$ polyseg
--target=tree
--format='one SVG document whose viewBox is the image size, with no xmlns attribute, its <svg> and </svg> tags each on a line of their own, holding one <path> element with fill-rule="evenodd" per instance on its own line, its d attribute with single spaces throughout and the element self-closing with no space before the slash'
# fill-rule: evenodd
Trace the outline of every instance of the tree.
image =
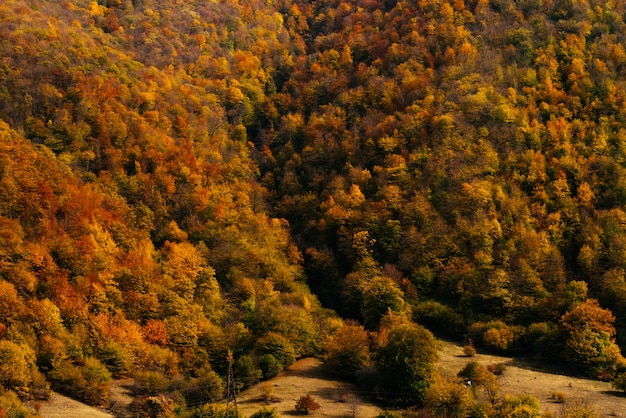
<svg viewBox="0 0 626 418">
<path fill-rule="evenodd" d="M 270 354 L 278 360 L 283 368 L 287 367 L 294 363 L 296 358 L 295 352 L 291 343 L 282 335 L 274 332 L 270 332 L 258 339 L 255 345 L 255 350 L 258 356 L 262 356 L 266 354 Z"/>
<path fill-rule="evenodd" d="M 388 331 L 384 342 L 375 354 L 375 361 L 380 377 L 381 392 L 386 394 L 391 399 L 420 403 L 422 402 L 427 389 L 433 380 L 434 366 L 438 358 L 438 344 L 431 332 L 419 325 L 412 323 L 400 323 L 391 327 Z"/>
<path fill-rule="evenodd" d="M 26 346 L 21 346 L 11 341 L 5 340 L 0 340 L 0 385 L 5 388 L 19 392 L 27 391 L 32 379 L 32 375 L 31 371 L 34 367 L 35 358 L 33 350 Z"/>
<path fill-rule="evenodd" d="M 434 417 L 451 418 L 462 418 L 466 416 L 466 413 L 473 400 L 471 393 L 466 386 L 447 380 L 441 376 L 437 375 L 431 385 L 426 392 L 424 401 L 424 405 L 428 408 Z"/>
<path fill-rule="evenodd" d="M 376 276 L 362 285 L 362 303 L 361 310 L 365 325 L 369 329 L 374 330 L 378 328 L 381 318 L 390 310 L 397 312 L 401 312 L 404 306 L 404 295 L 392 279 L 384 276 Z"/>
<path fill-rule="evenodd" d="M 328 340 L 325 347 L 327 352 L 326 363 L 335 373 L 345 377 L 354 378 L 357 372 L 368 365 L 370 361 L 370 340 L 368 334 L 362 326 L 358 325 L 345 325 L 336 331 Z"/>
<path fill-rule="evenodd" d="M 271 354 L 264 354 L 259 357 L 258 363 L 264 379 L 268 379 L 274 377 L 280 373 L 283 369 L 283 365 Z"/>
<path fill-rule="evenodd" d="M 560 323 L 566 334 L 566 339 L 563 354 L 564 359 L 574 365 L 580 367 L 582 371 L 594 377 L 610 378 L 620 366 L 624 365 L 624 359 L 614 339 L 615 329 L 613 325 L 615 318 L 610 310 L 601 308 L 597 300 L 588 298 L 585 302 L 577 305 L 561 317 Z"/>
</svg>

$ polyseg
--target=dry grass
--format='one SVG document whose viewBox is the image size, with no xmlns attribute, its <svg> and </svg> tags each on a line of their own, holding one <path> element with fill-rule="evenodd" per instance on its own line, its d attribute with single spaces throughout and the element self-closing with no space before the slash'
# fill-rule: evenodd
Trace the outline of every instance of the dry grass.
<svg viewBox="0 0 626 418">
<path fill-rule="evenodd" d="M 300 360 L 278 376 L 269 381 L 274 387 L 273 395 L 274 400 L 268 404 L 264 400 L 263 383 L 254 386 L 240 394 L 238 398 L 238 410 L 248 417 L 263 407 L 275 408 L 279 416 L 288 416 L 297 415 L 294 407 L 298 398 L 303 395 L 309 394 L 320 403 L 321 408 L 310 415 L 318 417 L 352 417 L 352 408 L 356 407 L 356 416 L 360 418 L 369 418 L 374 417 L 382 410 L 366 401 L 355 386 L 332 377 L 320 360 L 311 358 Z"/>
<path fill-rule="evenodd" d="M 464 357 L 462 347 L 448 342 L 443 342 L 440 363 L 440 370 L 442 374 L 452 377 L 469 362 L 475 361 L 483 365 L 506 363 L 506 369 L 503 375 L 498 377 L 498 381 L 501 383 L 503 392 L 514 394 L 528 393 L 534 396 L 539 400 L 542 410 L 554 413 L 558 413 L 569 404 L 580 402 L 595 405 L 600 412 L 602 417 L 621 417 L 626 418 L 626 397 L 613 389 L 610 383 L 567 376 L 535 370 L 525 362 L 507 357 L 483 354 L 479 354 L 471 358 Z M 554 397 L 555 392 L 564 396 L 564 402 L 559 402 Z"/>
<path fill-rule="evenodd" d="M 49 400 L 41 403 L 40 415 L 44 418 L 110 418 L 114 416 L 98 408 L 90 406 L 54 392 Z"/>
</svg>

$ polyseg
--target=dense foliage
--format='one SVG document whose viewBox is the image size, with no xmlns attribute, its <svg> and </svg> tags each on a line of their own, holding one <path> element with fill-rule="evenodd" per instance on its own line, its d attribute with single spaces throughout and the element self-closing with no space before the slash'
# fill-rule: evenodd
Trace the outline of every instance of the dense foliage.
<svg viewBox="0 0 626 418">
<path fill-rule="evenodd" d="M 522 352 L 562 362 L 576 372 L 609 379 L 625 370 L 620 348 L 626 346 L 626 128 L 626 3 L 570 0 L 189 0 L 67 0 L 10 0 L 0 3 L 0 413 L 21 408 L 16 398 L 45 397 L 51 386 L 93 403 L 107 403 L 109 380 L 132 375 L 136 382 L 135 414 L 209 405 L 223 396 L 229 365 L 235 370 L 237 386 L 273 376 L 298 358 L 326 351 L 329 362 L 342 375 L 354 378 L 367 366 L 378 367 L 379 393 L 399 393 L 388 375 L 399 352 L 415 368 L 404 373 L 410 399 L 420 403 L 432 380 L 431 357 L 405 351 L 402 340 L 427 345 L 433 332 L 497 352 Z M 362 324 L 344 323 L 321 305 Z"/>
</svg>

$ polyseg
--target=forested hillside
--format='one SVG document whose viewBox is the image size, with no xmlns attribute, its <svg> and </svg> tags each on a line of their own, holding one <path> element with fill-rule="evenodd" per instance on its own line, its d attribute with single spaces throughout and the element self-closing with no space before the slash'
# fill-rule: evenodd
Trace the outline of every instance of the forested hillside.
<svg viewBox="0 0 626 418">
<path fill-rule="evenodd" d="M 110 378 L 135 378 L 134 415 L 210 413 L 200 406 L 224 398 L 231 357 L 237 388 L 274 375 L 300 357 L 322 353 L 340 374 L 352 378 L 366 372 L 382 399 L 421 404 L 432 380 L 433 338 L 429 331 L 485 349 L 552 360 L 577 373 L 611 380 L 626 370 L 620 348 L 626 348 L 626 7 L 625 1 L 539 0 L 162 0 L 10 0 L 0 3 L 0 413 L 32 413 L 19 402 L 46 396 L 50 387 L 91 403 L 106 404 Z M 397 354 L 418 358 L 415 369 L 398 371 Z"/>
</svg>

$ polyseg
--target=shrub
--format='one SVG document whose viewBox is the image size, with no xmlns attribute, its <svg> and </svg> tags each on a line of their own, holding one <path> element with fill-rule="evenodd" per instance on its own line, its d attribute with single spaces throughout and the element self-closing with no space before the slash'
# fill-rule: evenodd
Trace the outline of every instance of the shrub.
<svg viewBox="0 0 626 418">
<path fill-rule="evenodd" d="M 268 382 L 264 382 L 261 388 L 264 400 L 267 403 L 271 402 L 274 398 L 274 386 L 272 383 Z"/>
<path fill-rule="evenodd" d="M 528 394 L 521 394 L 516 396 L 506 395 L 499 406 L 500 411 L 500 415 L 512 418 L 532 418 L 539 417 L 540 413 L 540 405 L 537 398 Z"/>
<path fill-rule="evenodd" d="M 506 365 L 503 363 L 500 363 L 496 364 L 490 364 L 487 366 L 487 370 L 497 376 L 499 376 L 503 375 L 506 369 Z"/>
<path fill-rule="evenodd" d="M 225 405 L 216 404 L 210 403 L 212 404 L 206 404 L 198 408 L 194 409 L 189 418 L 240 418 L 243 416 L 234 411 L 233 407 L 227 409 Z"/>
<path fill-rule="evenodd" d="M 485 367 L 474 361 L 473 361 L 466 364 L 463 369 L 458 372 L 457 376 L 469 381 L 478 382 L 480 379 L 487 371 Z"/>
<path fill-rule="evenodd" d="M 295 411 L 307 414 L 318 409 L 322 406 L 311 396 L 308 394 L 300 397 L 297 401 L 295 407 Z"/>
<path fill-rule="evenodd" d="M 475 347 L 472 345 L 466 345 L 463 349 L 464 356 L 468 357 L 472 357 L 476 356 L 477 353 Z"/>
<path fill-rule="evenodd" d="M 552 394 L 552 398 L 558 403 L 564 403 L 567 398 L 567 396 L 565 393 L 561 392 L 555 392 Z"/>
<path fill-rule="evenodd" d="M 486 348 L 504 352 L 509 348 L 514 339 L 514 335 L 509 328 L 504 328 L 500 329 L 496 328 L 489 328 L 483 335 L 483 342 Z"/>
<path fill-rule="evenodd" d="M 519 339 L 522 334 L 523 328 L 518 326 L 510 326 L 502 321 L 497 320 L 485 323 L 477 322 L 470 326 L 468 331 L 472 339 L 487 349 L 502 352 L 508 351 L 514 347 L 514 343 Z"/>
<path fill-rule="evenodd" d="M 626 372 L 622 372 L 622 373 L 617 374 L 612 383 L 612 385 L 614 388 L 619 390 L 623 392 L 626 392 Z"/>
<path fill-rule="evenodd" d="M 157 396 L 143 397 L 134 399 L 132 403 L 129 406 L 132 416 L 139 417 L 176 418 L 175 409 L 175 405 L 173 400 L 163 395 L 159 395 Z"/>
<path fill-rule="evenodd" d="M 577 401 L 572 403 L 568 403 L 563 414 L 563 418 L 600 418 L 601 414 L 599 413 L 598 409 L 595 405 L 591 405 L 585 402 L 581 401 Z"/>
<path fill-rule="evenodd" d="M 269 409 L 265 407 L 251 415 L 250 418 L 278 418 L 279 416 L 275 408 Z"/>
<path fill-rule="evenodd" d="M 132 391 L 139 395 L 145 395 L 163 392 L 167 389 L 168 379 L 164 374 L 158 371 L 149 371 L 138 371 L 134 376 L 135 384 Z"/>
<path fill-rule="evenodd" d="M 398 413 L 399 412 L 385 410 L 377 415 L 375 418 L 402 418 L 402 414 Z"/>
<path fill-rule="evenodd" d="M 522 350 L 531 352 L 537 357 L 545 359 L 548 359 L 557 357 L 557 353 L 555 353 L 555 346 L 559 345 L 560 333 L 557 326 L 552 323 L 543 322 L 539 323 L 533 323 L 529 325 L 522 338 L 520 343 Z"/>
</svg>

